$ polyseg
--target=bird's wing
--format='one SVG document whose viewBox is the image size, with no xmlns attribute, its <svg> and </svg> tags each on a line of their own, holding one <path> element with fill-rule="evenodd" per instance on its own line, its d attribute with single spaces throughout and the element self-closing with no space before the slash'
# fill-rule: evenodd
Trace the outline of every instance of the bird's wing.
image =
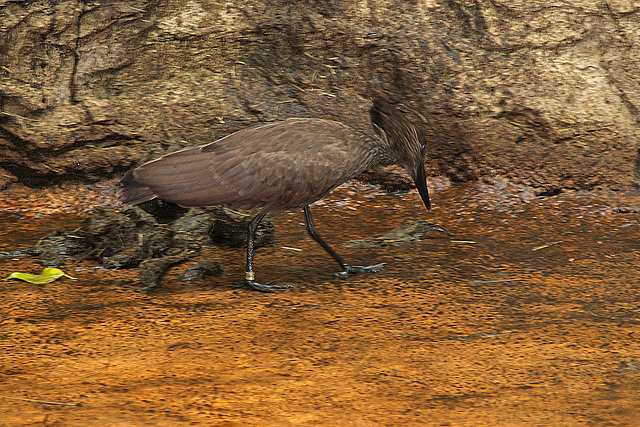
<svg viewBox="0 0 640 427">
<path fill-rule="evenodd" d="M 164 156 L 135 169 L 133 174 L 138 185 L 146 186 L 157 197 L 185 206 L 202 206 L 226 204 L 242 207 L 265 207 L 282 208 L 302 206 L 318 199 L 356 173 L 360 171 L 359 160 L 367 149 L 360 136 L 345 125 L 335 122 L 316 119 L 290 119 L 285 121 L 243 129 L 208 145 L 188 148 Z"/>
</svg>

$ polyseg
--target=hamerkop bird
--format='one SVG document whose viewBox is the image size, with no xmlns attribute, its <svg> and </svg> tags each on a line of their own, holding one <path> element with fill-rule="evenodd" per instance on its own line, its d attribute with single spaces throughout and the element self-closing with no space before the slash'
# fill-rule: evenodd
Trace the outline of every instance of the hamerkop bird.
<svg viewBox="0 0 640 427">
<path fill-rule="evenodd" d="M 134 205 L 156 198 L 186 207 L 226 205 L 243 209 L 260 208 L 259 212 L 248 225 L 247 259 L 245 285 L 258 291 L 269 292 L 289 286 L 256 283 L 253 266 L 254 236 L 256 228 L 267 212 L 298 208 L 303 209 L 309 234 L 317 242 L 341 265 L 344 274 L 379 271 L 383 265 L 361 266 L 350 265 L 323 240 L 314 226 L 309 205 L 323 197 L 338 186 L 373 166 L 395 164 L 403 166 L 413 178 L 425 206 L 429 209 L 430 203 L 424 166 L 426 140 L 423 134 L 393 106 L 383 100 L 376 100 L 370 110 L 374 133 L 359 130 L 335 121 L 313 118 L 291 118 L 283 121 L 259 125 L 240 130 L 207 145 L 190 147 L 166 155 L 127 172 L 122 179 L 118 194 L 123 203 Z"/>
</svg>

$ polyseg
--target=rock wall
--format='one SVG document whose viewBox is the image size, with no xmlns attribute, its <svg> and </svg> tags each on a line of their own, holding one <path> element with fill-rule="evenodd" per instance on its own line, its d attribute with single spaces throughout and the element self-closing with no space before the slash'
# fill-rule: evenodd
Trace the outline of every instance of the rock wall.
<svg viewBox="0 0 640 427">
<path fill-rule="evenodd" d="M 498 174 L 551 193 L 562 188 L 633 188 L 640 182 L 640 5 L 632 0 L 551 0 L 291 1 L 140 0 L 84 1 L 32 1 L 0 0 L 0 188 L 16 181 L 35 187 L 67 180 L 98 180 L 119 174 L 135 164 L 181 146 L 206 143 L 252 123 L 301 116 L 323 117 L 369 127 L 367 111 L 371 98 L 382 94 L 399 105 L 419 122 L 430 140 L 428 165 L 430 172 L 461 181 Z"/>
</svg>

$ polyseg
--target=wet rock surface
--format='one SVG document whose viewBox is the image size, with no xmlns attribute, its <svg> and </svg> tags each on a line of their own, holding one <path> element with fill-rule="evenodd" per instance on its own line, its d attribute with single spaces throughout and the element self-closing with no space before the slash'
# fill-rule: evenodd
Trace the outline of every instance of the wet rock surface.
<svg viewBox="0 0 640 427">
<path fill-rule="evenodd" d="M 226 274 L 218 262 L 208 261 L 200 261 L 195 265 L 189 268 L 183 273 L 179 276 L 179 280 L 184 281 L 191 281 L 219 275 Z"/>
</svg>

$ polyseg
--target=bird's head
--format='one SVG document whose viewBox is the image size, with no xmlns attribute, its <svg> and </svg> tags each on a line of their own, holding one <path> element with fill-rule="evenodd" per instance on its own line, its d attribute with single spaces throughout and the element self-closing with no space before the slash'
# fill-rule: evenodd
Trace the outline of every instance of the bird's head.
<svg viewBox="0 0 640 427">
<path fill-rule="evenodd" d="M 411 176 L 427 209 L 431 207 L 426 178 L 424 163 L 427 142 L 425 136 L 417 127 L 392 105 L 385 101 L 379 99 L 374 101 L 370 111 L 371 119 L 378 135 L 389 143 L 394 162 L 404 167 Z"/>
</svg>

